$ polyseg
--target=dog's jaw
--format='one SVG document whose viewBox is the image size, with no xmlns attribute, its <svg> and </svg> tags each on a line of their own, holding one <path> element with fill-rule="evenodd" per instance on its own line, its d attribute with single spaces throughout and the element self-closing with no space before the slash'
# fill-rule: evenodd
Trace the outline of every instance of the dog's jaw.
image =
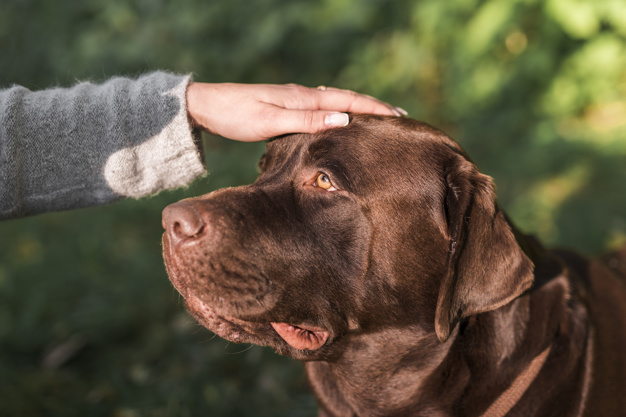
<svg viewBox="0 0 626 417">
<path fill-rule="evenodd" d="M 198 298 L 192 296 L 186 299 L 186 305 L 189 312 L 205 327 L 217 335 L 233 343 L 249 343 L 270 346 L 279 353 L 292 356 L 304 356 L 308 353 L 321 349 L 329 340 L 330 332 L 319 327 L 303 325 L 297 326 L 286 323 L 272 322 L 254 322 L 219 314 L 216 310 Z"/>
<path fill-rule="evenodd" d="M 258 322 L 238 318 L 230 314 L 221 312 L 217 307 L 211 305 L 190 290 L 183 275 L 177 266 L 180 261 L 177 257 L 172 244 L 166 234 L 163 239 L 163 250 L 167 272 L 174 287 L 183 297 L 188 310 L 196 319 L 202 325 L 217 335 L 233 343 L 249 343 L 270 346 L 279 353 L 303 359 L 308 354 L 321 348 L 330 340 L 330 332 L 322 327 L 302 323 L 294 324 L 263 320 Z"/>
</svg>

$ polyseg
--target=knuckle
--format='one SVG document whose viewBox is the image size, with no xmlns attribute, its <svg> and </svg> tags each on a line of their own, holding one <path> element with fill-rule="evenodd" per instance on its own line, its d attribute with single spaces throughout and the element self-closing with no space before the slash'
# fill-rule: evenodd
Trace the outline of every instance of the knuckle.
<svg viewBox="0 0 626 417">
<path fill-rule="evenodd" d="M 316 122 L 315 113 L 312 111 L 304 111 L 302 117 L 302 124 L 304 129 L 308 132 L 315 130 L 315 120 Z"/>
<path fill-rule="evenodd" d="M 291 89 L 296 91 L 297 92 L 302 92 L 308 90 L 308 88 L 298 84 L 292 83 L 286 85 Z"/>
</svg>

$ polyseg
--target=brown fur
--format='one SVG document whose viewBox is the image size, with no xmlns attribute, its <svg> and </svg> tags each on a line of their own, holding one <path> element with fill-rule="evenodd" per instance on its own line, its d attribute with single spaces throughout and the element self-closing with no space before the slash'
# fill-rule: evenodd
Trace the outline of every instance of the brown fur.
<svg viewBox="0 0 626 417">
<path fill-rule="evenodd" d="M 356 115 L 348 126 L 313 135 L 296 135 L 269 141 L 258 180 L 253 185 L 223 190 L 174 204 L 164 211 L 164 257 L 172 282 L 185 298 L 189 310 L 204 325 L 227 340 L 272 346 L 277 352 L 302 360 L 324 416 L 480 416 L 516 381 L 532 360 L 549 347 L 549 356 L 527 389 L 501 414 L 511 416 L 621 416 L 626 411 L 626 286 L 626 250 L 595 261 L 567 252 L 545 250 L 537 241 L 516 231 L 496 204 L 492 180 L 479 172 L 455 141 L 430 126 L 408 119 Z M 309 330 L 282 338 L 269 323 L 291 324 Z M 320 172 L 327 174 L 337 191 L 326 191 L 313 182 Z M 290 342 L 304 336 L 314 349 L 296 349 Z"/>
</svg>

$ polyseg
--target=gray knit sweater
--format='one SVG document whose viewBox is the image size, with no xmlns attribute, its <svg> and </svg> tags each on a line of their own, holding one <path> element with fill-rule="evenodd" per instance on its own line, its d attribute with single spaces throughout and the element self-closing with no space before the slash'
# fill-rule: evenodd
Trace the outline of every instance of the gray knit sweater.
<svg viewBox="0 0 626 417">
<path fill-rule="evenodd" d="M 115 78 L 101 85 L 82 83 L 68 89 L 55 89 L 33 92 L 18 86 L 0 91 L 0 219 L 15 218 L 44 212 L 77 208 L 108 203 L 123 197 L 139 197 L 156 193 L 161 190 L 185 185 L 198 176 L 205 173 L 205 168 L 187 116 L 185 93 L 190 78 L 157 71 L 135 80 Z"/>
</svg>

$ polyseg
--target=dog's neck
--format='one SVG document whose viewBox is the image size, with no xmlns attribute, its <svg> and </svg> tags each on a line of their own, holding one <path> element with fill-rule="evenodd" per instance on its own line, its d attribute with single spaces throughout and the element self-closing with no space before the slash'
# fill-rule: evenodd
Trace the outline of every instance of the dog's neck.
<svg viewBox="0 0 626 417">
<path fill-rule="evenodd" d="M 311 384 L 323 406 L 338 416 L 363 415 L 485 416 L 491 405 L 506 402 L 506 407 L 495 407 L 496 415 L 542 415 L 552 413 L 555 398 L 567 398 L 568 402 L 557 405 L 564 415 L 579 415 L 585 393 L 589 382 L 591 338 L 590 331 L 585 325 L 573 325 L 572 320 L 585 321 L 586 311 L 570 287 L 560 263 L 544 253 L 532 255 L 537 266 L 538 281 L 530 292 L 500 309 L 471 317 L 460 324 L 446 343 L 439 343 L 434 334 L 421 336 L 413 329 L 388 329 L 366 337 L 351 334 L 345 355 L 333 362 L 314 362 L 305 364 Z M 367 344 L 359 343 L 367 338 Z"/>
<path fill-rule="evenodd" d="M 309 362 L 305 365 L 311 385 L 323 407 L 333 411 L 328 415 L 335 416 L 401 415 L 439 415 L 441 405 L 454 403 L 455 399 L 461 396 L 469 379 L 469 374 L 458 349 L 451 349 L 454 342 L 451 337 L 448 343 L 442 344 L 433 333 L 421 337 L 416 329 L 397 328 L 384 330 L 364 335 L 351 335 L 343 342 L 347 345 L 344 355 L 332 362 Z M 452 416 L 451 410 L 445 410 Z"/>
</svg>

